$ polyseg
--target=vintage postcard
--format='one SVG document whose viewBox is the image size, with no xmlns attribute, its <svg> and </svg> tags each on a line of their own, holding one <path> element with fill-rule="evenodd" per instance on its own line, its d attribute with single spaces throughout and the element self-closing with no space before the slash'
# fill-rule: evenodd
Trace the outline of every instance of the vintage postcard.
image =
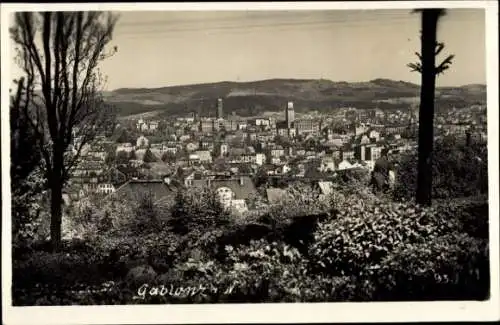
<svg viewBox="0 0 500 325">
<path fill-rule="evenodd" d="M 499 319 L 498 88 L 498 5 L 496 1 L 433 1 L 339 2 L 129 4 L 1 4 L 2 74 L 2 295 L 4 324 L 239 323 L 278 323 L 379 321 L 475 321 Z"/>
</svg>

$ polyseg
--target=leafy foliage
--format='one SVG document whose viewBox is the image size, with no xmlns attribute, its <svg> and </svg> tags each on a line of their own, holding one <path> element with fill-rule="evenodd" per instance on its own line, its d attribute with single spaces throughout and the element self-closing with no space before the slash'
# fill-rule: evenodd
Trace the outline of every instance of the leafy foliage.
<svg viewBox="0 0 500 325">
<path fill-rule="evenodd" d="M 149 163 L 156 162 L 157 160 L 157 159 L 154 154 L 153 154 L 149 148 L 148 148 L 145 153 L 143 159 L 143 160 L 145 163 Z"/>
<path fill-rule="evenodd" d="M 201 189 L 180 191 L 177 195 L 171 214 L 171 218 L 168 223 L 174 232 L 180 234 L 195 233 L 193 234 L 200 235 L 211 229 L 229 224 L 229 214 L 223 207 L 211 189 L 205 187 Z"/>
<path fill-rule="evenodd" d="M 23 255 L 17 254 L 14 263 L 14 305 L 85 304 L 129 304 L 247 302 L 300 302 L 455 299 L 485 299 L 488 293 L 489 275 L 487 232 L 487 203 L 481 196 L 475 200 L 464 200 L 457 207 L 445 200 L 430 208 L 424 208 L 411 203 L 398 203 L 375 195 L 365 188 L 338 187 L 330 196 L 318 200 L 318 193 L 305 186 L 296 186 L 288 190 L 292 195 L 281 203 L 282 214 L 277 208 L 269 214 L 282 224 L 276 227 L 264 226 L 253 238 L 244 232 L 257 232 L 260 216 L 234 219 L 226 212 L 209 188 L 180 192 L 171 211 L 164 211 L 145 196 L 138 204 L 109 198 L 107 202 L 95 200 L 77 220 L 87 235 L 75 240 L 59 254 L 52 254 L 34 246 Z M 317 227 L 312 228 L 312 240 L 301 246 L 287 241 L 286 231 L 305 213 L 309 216 L 322 211 L 325 217 L 317 220 Z M 107 213 L 114 227 L 93 227 L 101 223 Z M 175 294 L 189 289 L 194 294 Z M 232 240 L 233 235 L 243 240 Z M 137 300 L 139 292 L 145 295 Z"/>
<path fill-rule="evenodd" d="M 487 151 L 486 144 L 476 143 L 470 146 L 460 143 L 453 139 L 446 138 L 435 143 L 434 147 L 433 162 L 433 188 L 432 197 L 438 199 L 464 197 L 487 193 L 488 189 L 488 174 Z M 407 200 L 412 198 L 416 190 L 417 169 L 416 166 L 416 154 L 412 153 L 403 157 L 397 172 L 398 178 L 394 192 L 395 198 L 399 200 Z"/>
</svg>

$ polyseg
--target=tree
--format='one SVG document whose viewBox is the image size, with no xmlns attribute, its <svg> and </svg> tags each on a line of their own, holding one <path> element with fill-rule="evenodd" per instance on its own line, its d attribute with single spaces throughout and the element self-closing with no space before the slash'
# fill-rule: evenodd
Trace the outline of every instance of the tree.
<svg viewBox="0 0 500 325">
<path fill-rule="evenodd" d="M 26 89 L 30 87 L 25 84 L 25 78 L 21 78 L 17 83 L 17 90 L 15 96 L 11 95 L 10 110 L 11 150 L 11 184 L 15 186 L 25 179 L 39 165 L 40 157 L 40 153 L 37 149 L 34 130 L 29 123 L 25 114 L 26 98 L 27 94 Z"/>
<path fill-rule="evenodd" d="M 110 109 L 104 103 L 99 94 L 103 79 L 98 69 L 98 64 L 116 51 L 116 46 L 112 52 L 106 52 L 106 47 L 111 40 L 117 17 L 111 13 L 101 12 L 24 12 L 15 14 L 14 25 L 10 30 L 11 37 L 16 47 L 18 63 L 26 78 L 26 102 L 24 113 L 34 131 L 44 164 L 44 172 L 51 195 L 50 208 L 51 222 L 50 231 L 51 243 L 54 250 L 59 250 L 61 239 L 62 205 L 62 190 L 68 179 L 71 171 L 78 161 L 83 147 L 94 139 L 97 131 L 103 129 L 102 125 L 109 117 Z"/>
<path fill-rule="evenodd" d="M 157 160 L 157 159 L 154 154 L 153 154 L 149 148 L 145 152 L 143 160 L 145 163 L 149 163 L 156 162 Z"/>
<path fill-rule="evenodd" d="M 420 62 L 407 64 L 412 70 L 421 73 L 421 87 L 419 117 L 418 152 L 418 171 L 416 197 L 416 202 L 420 204 L 427 205 L 431 205 L 432 181 L 432 162 L 433 144 L 434 136 L 433 132 L 435 85 L 435 80 L 436 76 L 448 69 L 454 56 L 450 55 L 445 59 L 436 67 L 436 57 L 444 48 L 444 43 L 437 43 L 437 26 L 439 18 L 445 14 L 444 9 L 421 9 L 421 20 L 422 27 L 421 34 L 421 53 L 416 53 Z"/>
<path fill-rule="evenodd" d="M 26 243 L 25 239 L 32 239 L 35 234 L 35 224 L 39 216 L 40 210 L 35 207 L 40 204 L 40 196 L 46 184 L 40 174 L 40 152 L 37 147 L 34 131 L 24 114 L 24 107 L 26 104 L 26 88 L 25 79 L 21 78 L 16 84 L 17 88 L 15 95 L 11 95 L 10 108 L 10 126 L 11 134 L 10 138 L 11 152 L 11 167 L 10 171 L 11 177 L 11 192 L 12 196 L 11 205 L 12 226 L 13 244 L 17 244 Z"/>
<path fill-rule="evenodd" d="M 124 165 L 128 164 L 129 158 L 129 154 L 125 151 L 121 150 L 116 153 L 115 161 L 117 164 L 121 164 Z"/>
<path fill-rule="evenodd" d="M 117 160 L 117 156 L 115 148 L 110 148 L 106 155 L 105 162 L 108 165 L 113 165 Z"/>
<path fill-rule="evenodd" d="M 176 155 L 171 152 L 166 152 L 162 155 L 161 160 L 164 162 L 168 163 L 172 163 L 176 161 Z"/>
<path fill-rule="evenodd" d="M 135 151 L 136 150 L 131 150 L 133 151 L 130 151 L 128 158 L 130 160 L 136 160 L 137 158 Z"/>
<path fill-rule="evenodd" d="M 117 139 L 116 140 L 117 143 L 130 143 L 134 141 L 135 140 L 134 136 L 130 134 L 128 130 L 124 128 L 122 128 L 117 131 L 118 135 L 119 134 Z"/>
</svg>

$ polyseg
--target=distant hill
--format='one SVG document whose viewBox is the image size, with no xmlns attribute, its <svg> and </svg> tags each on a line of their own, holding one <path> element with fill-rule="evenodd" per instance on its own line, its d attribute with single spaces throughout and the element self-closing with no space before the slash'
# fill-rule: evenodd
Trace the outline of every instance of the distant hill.
<svg viewBox="0 0 500 325">
<path fill-rule="evenodd" d="M 312 110 L 323 111 L 330 111 L 343 106 L 351 106 L 359 108 L 373 108 L 377 107 L 386 110 L 406 108 L 418 104 L 420 86 L 411 83 L 386 79 L 376 79 L 366 82 L 335 82 L 324 79 L 270 79 L 261 81 L 247 82 L 223 82 L 165 87 L 152 89 L 146 88 L 124 88 L 105 93 L 105 99 L 116 106 L 121 116 L 126 116 L 143 113 L 156 114 L 162 116 L 184 115 L 190 112 L 194 112 L 204 116 L 215 116 L 216 99 L 220 97 L 224 99 L 224 114 L 230 114 L 234 113 L 240 116 L 252 116 L 260 114 L 266 111 L 282 111 L 288 101 L 293 101 L 297 112 L 306 112 Z M 461 87 L 444 87 L 436 89 L 436 96 L 437 108 L 445 110 L 453 106 L 460 107 L 472 104 L 485 103 L 486 99 L 486 85 L 466 85 Z"/>
</svg>

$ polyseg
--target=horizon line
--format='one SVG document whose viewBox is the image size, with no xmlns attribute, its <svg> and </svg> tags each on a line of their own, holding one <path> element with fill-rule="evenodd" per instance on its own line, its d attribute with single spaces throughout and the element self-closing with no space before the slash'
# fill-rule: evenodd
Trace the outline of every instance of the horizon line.
<svg viewBox="0 0 500 325">
<path fill-rule="evenodd" d="M 120 90 L 132 90 L 149 89 L 153 90 L 187 86 L 196 86 L 216 84 L 231 83 L 240 84 L 260 82 L 271 81 L 287 81 L 285 80 L 294 81 L 326 81 L 339 84 L 340 83 L 354 84 L 359 83 L 369 83 L 378 80 L 382 80 L 405 83 L 420 87 L 421 85 L 410 81 L 387 78 L 383 78 L 381 77 L 368 80 L 349 81 L 341 80 L 333 80 L 326 78 L 296 78 L 274 77 L 276 78 L 256 79 L 244 81 L 236 80 L 225 80 L 201 82 L 175 84 L 163 86 L 137 87 L 121 87 L 108 90 L 102 90 L 105 92 L 112 92 Z M 443 88 L 458 88 L 470 86 L 482 86 L 486 87 L 487 83 L 474 82 L 460 85 L 436 86 L 436 89 Z"/>
</svg>

